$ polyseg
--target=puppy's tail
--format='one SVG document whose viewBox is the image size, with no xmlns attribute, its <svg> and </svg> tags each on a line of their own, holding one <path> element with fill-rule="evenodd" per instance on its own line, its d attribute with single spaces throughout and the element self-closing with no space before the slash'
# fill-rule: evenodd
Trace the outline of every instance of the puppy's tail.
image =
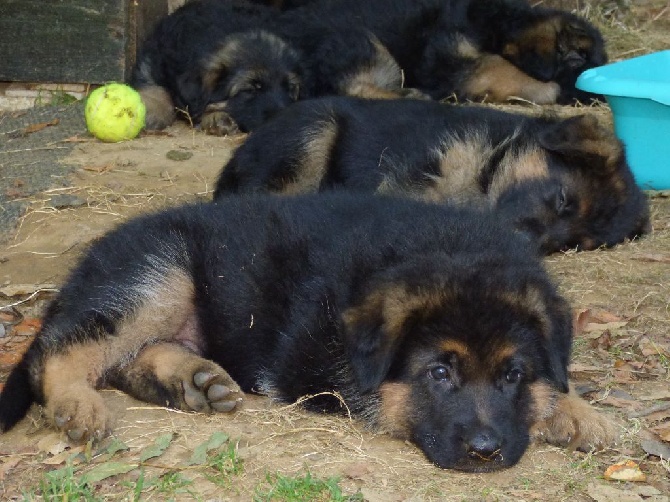
<svg viewBox="0 0 670 502">
<path fill-rule="evenodd" d="M 30 375 L 26 358 L 24 358 L 11 372 L 0 396 L 0 432 L 6 432 L 19 422 L 27 413 L 35 399 L 31 389 L 30 380 Z"/>
</svg>

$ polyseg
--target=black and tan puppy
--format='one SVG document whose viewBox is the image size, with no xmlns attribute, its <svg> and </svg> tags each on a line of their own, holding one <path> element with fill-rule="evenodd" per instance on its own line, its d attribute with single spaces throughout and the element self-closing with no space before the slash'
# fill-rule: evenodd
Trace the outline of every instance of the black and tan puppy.
<svg viewBox="0 0 670 502">
<path fill-rule="evenodd" d="M 24 416 L 33 400 L 44 404 L 53 424 L 75 441 L 100 437 L 112 428 L 112 419 L 97 388 L 110 384 L 142 400 L 186 410 L 226 412 L 238 407 L 243 391 L 261 391 L 285 402 L 321 392 L 338 392 L 349 410 L 373 427 L 413 441 L 439 467 L 485 472 L 516 464 L 534 433 L 561 443 L 577 437 L 576 447 L 612 440 L 613 425 L 568 390 L 567 368 L 571 343 L 571 312 L 524 241 L 493 217 L 404 199 L 331 194 L 309 197 L 232 197 L 219 203 L 175 209 L 134 220 L 96 242 L 47 310 L 41 332 L 10 376 L 0 397 L 0 430 L 7 430 Z M 339 398 L 323 396 L 306 402 L 323 411 L 344 411 Z"/>
<path fill-rule="evenodd" d="M 341 67 L 357 54 L 362 57 L 355 46 L 366 47 L 361 41 L 347 46 L 347 40 L 362 40 L 362 36 L 343 36 L 355 29 L 368 30 L 402 69 L 403 86 L 416 89 L 436 99 L 451 97 L 501 102 L 512 98 L 520 98 L 540 103 L 572 103 L 576 99 L 587 101 L 593 96 L 575 89 L 576 78 L 583 70 L 606 63 L 607 59 L 601 35 L 593 25 L 578 16 L 560 10 L 532 7 L 524 0 L 329 0 L 310 2 L 303 7 L 286 11 L 272 29 L 303 50 L 310 66 L 317 68 L 321 61 L 327 68 L 318 68 L 315 74 L 330 78 L 343 73 L 331 72 L 328 66 L 336 63 Z M 320 39 L 334 39 L 343 41 L 327 54 L 312 47 L 315 43 L 327 44 Z M 358 64 L 352 75 L 363 72 L 365 64 Z"/>
<path fill-rule="evenodd" d="M 591 24 L 576 16 L 559 10 L 532 8 L 523 0 L 339 0 L 317 1 L 281 13 L 270 6 L 246 3 L 242 0 L 193 0 L 163 20 L 143 46 L 129 83 L 139 89 L 148 109 L 147 128 L 160 128 L 172 122 L 176 108 L 211 133 L 224 134 L 238 130 L 248 132 L 294 100 L 334 94 L 370 98 L 423 97 L 503 101 L 517 97 L 539 103 L 568 103 L 593 97 L 574 88 L 576 77 L 584 70 L 607 61 L 601 36 Z"/>
<path fill-rule="evenodd" d="M 216 184 L 215 199 L 234 192 L 271 191 L 292 194 L 344 188 L 361 192 L 394 193 L 437 202 L 451 201 L 494 208 L 519 229 L 533 235 L 545 254 L 566 248 L 592 249 L 612 245 L 648 232 L 649 216 L 646 198 L 635 183 L 620 142 L 591 116 L 580 116 L 568 119 L 536 118 L 474 106 L 445 105 L 429 101 L 405 100 L 358 100 L 350 98 L 328 98 L 296 104 L 253 133 L 225 166 Z"/>
<path fill-rule="evenodd" d="M 147 129 L 160 129 L 172 123 L 176 113 L 180 113 L 212 134 L 226 134 L 239 130 L 246 132 L 261 124 L 278 111 L 299 98 L 301 72 L 298 54 L 278 36 L 261 28 L 269 16 L 278 14 L 275 10 L 234 0 L 199 0 L 188 3 L 160 22 L 152 34 L 143 45 L 129 82 L 138 89 L 147 107 Z"/>
</svg>

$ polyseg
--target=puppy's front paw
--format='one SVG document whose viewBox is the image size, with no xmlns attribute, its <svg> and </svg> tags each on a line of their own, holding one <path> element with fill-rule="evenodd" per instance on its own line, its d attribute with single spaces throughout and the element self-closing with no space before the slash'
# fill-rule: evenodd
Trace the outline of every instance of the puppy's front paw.
<svg viewBox="0 0 670 502">
<path fill-rule="evenodd" d="M 240 129 L 234 119 L 224 111 L 206 111 L 201 120 L 200 125 L 202 130 L 211 135 L 220 136 L 225 136 L 240 133 Z"/>
<path fill-rule="evenodd" d="M 540 105 L 550 104 L 554 104 L 556 103 L 561 90 L 559 84 L 552 82 L 538 82 L 530 85 L 526 88 L 521 97 Z"/>
<path fill-rule="evenodd" d="M 556 408 L 551 415 L 534 426 L 534 435 L 552 444 L 582 451 L 588 451 L 592 449 L 602 449 L 614 445 L 620 437 L 620 427 L 615 420 L 602 413 L 571 391 L 570 393 L 559 397 Z"/>
</svg>

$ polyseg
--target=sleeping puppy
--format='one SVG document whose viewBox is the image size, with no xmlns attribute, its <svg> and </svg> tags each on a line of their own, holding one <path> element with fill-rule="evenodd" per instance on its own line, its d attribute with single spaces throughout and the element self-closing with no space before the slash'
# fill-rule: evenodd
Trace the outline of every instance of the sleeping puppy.
<svg viewBox="0 0 670 502">
<path fill-rule="evenodd" d="M 560 10 L 532 7 L 524 0 L 330 0 L 310 2 L 303 7 L 285 12 L 273 29 L 299 47 L 307 46 L 306 57 L 313 53 L 308 46 L 321 38 L 339 37 L 343 40 L 357 39 L 340 35 L 352 29 L 367 29 L 388 52 L 402 70 L 402 86 L 417 89 L 435 99 L 456 98 L 501 102 L 513 98 L 521 98 L 541 104 L 556 103 L 573 103 L 575 99 L 588 101 L 592 96 L 576 89 L 574 84 L 578 75 L 586 69 L 604 64 L 607 60 L 601 35 L 595 27 L 580 17 Z M 330 53 L 332 59 L 352 58 L 358 44 Z"/>
<path fill-rule="evenodd" d="M 361 192 L 398 194 L 435 202 L 455 202 L 493 208 L 515 224 L 515 228 L 532 236 L 544 254 L 569 248 L 588 249 L 611 246 L 649 231 L 649 213 L 646 198 L 636 184 L 626 161 L 622 144 L 591 115 L 562 119 L 513 114 L 478 106 L 445 105 L 429 101 L 405 100 L 362 100 L 340 97 L 298 103 L 255 131 L 236 152 L 220 174 L 214 194 L 215 200 L 229 193 L 268 191 L 290 194 L 343 189 Z"/>
<path fill-rule="evenodd" d="M 109 384 L 145 401 L 189 411 L 230 412 L 239 407 L 245 391 L 263 392 L 281 401 L 294 401 L 303 396 L 323 394 L 305 402 L 314 410 L 343 413 L 345 407 L 374 429 L 414 442 L 437 467 L 481 472 L 513 466 L 527 449 L 532 434 L 580 448 L 606 444 L 616 437 L 614 424 L 568 390 L 568 365 L 572 336 L 572 315 L 567 303 L 558 295 L 542 265 L 523 240 L 490 213 L 477 213 L 407 200 L 344 194 L 301 197 L 232 197 L 217 204 L 184 207 L 133 220 L 95 242 L 48 309 L 39 334 L 9 378 L 0 396 L 0 431 L 8 430 L 25 415 L 33 400 L 44 404 L 52 424 L 74 441 L 100 438 L 112 429 L 113 420 L 98 389 Z"/>
<path fill-rule="evenodd" d="M 239 131 L 246 132 L 256 127 L 280 110 L 298 99 L 300 92 L 300 63 L 298 53 L 279 37 L 261 28 L 265 20 L 276 12 L 272 9 L 231 0 L 201 0 L 188 3 L 161 21 L 142 47 L 129 82 L 139 91 L 147 108 L 146 128 L 161 129 L 172 123 L 177 112 L 209 133 L 223 135 Z"/>
</svg>

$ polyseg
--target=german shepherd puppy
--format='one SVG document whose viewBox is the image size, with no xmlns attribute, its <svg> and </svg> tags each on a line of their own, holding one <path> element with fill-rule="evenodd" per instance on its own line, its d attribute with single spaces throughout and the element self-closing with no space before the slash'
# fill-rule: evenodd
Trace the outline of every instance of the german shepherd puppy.
<svg viewBox="0 0 670 502">
<path fill-rule="evenodd" d="M 219 203 L 180 208 L 133 220 L 95 243 L 49 307 L 39 334 L 8 380 L 0 397 L 0 430 L 7 430 L 25 415 L 32 401 L 43 403 L 54 425 L 75 441 L 101 437 L 112 428 L 112 419 L 97 388 L 109 384 L 145 401 L 187 410 L 225 413 L 239 407 L 244 392 L 261 391 L 286 402 L 317 393 L 338 393 L 348 409 L 372 427 L 412 441 L 439 467 L 485 472 L 516 464 L 534 433 L 560 443 L 576 437 L 580 447 L 613 439 L 613 424 L 569 391 L 567 368 L 571 344 L 571 312 L 526 244 L 491 214 L 479 214 L 403 199 L 333 194 L 297 198 L 264 197 L 230 198 Z M 318 410 L 343 412 L 342 400 L 322 395 L 306 402 Z"/>
<path fill-rule="evenodd" d="M 594 97 L 573 87 L 581 71 L 607 62 L 602 39 L 596 28 L 581 18 L 559 10 L 532 8 L 523 0 L 337 0 L 311 2 L 281 14 L 272 7 L 248 4 L 241 0 L 196 0 L 187 4 L 163 20 L 143 46 L 129 82 L 140 91 L 148 110 L 147 128 L 161 128 L 172 122 L 176 108 L 213 135 L 251 130 L 294 100 L 327 95 L 344 95 L 371 98 L 424 97 L 504 101 L 515 97 L 541 103 L 569 103 Z"/>
<path fill-rule="evenodd" d="M 394 193 L 436 202 L 452 201 L 493 208 L 537 241 L 543 254 L 567 248 L 589 249 L 613 245 L 649 231 L 649 214 L 646 198 L 634 181 L 620 142 L 591 116 L 580 116 L 563 120 L 549 117 L 534 118 L 475 106 L 444 105 L 430 101 L 406 100 L 361 100 L 339 97 L 297 103 L 253 133 L 225 166 L 216 184 L 215 199 L 234 192 L 270 191 L 288 194 L 323 191 L 342 188 L 361 192 Z"/>
<path fill-rule="evenodd" d="M 222 135 L 238 131 L 247 132 L 261 124 L 277 112 L 298 99 L 300 92 L 301 67 L 298 53 L 278 36 L 262 29 L 263 22 L 276 10 L 233 0 L 201 0 L 188 3 L 161 21 L 142 47 L 130 79 L 130 84 L 140 92 L 147 108 L 146 128 L 161 129 L 173 122 L 176 110 L 208 132 Z"/>
<path fill-rule="evenodd" d="M 353 30 L 368 30 L 402 69 L 403 86 L 417 89 L 435 99 L 442 99 L 451 97 L 499 102 L 514 98 L 521 98 L 541 104 L 556 103 L 571 104 L 576 99 L 588 102 L 593 96 L 575 88 L 576 77 L 584 70 L 604 64 L 607 60 L 602 37 L 595 27 L 580 17 L 555 9 L 533 8 L 524 0 L 330 0 L 310 2 L 302 7 L 285 12 L 273 29 L 305 52 L 305 57 L 331 65 L 335 62 L 340 65 L 357 55 L 356 46 L 365 47 L 362 35 L 343 36 Z M 315 40 L 332 39 L 343 40 L 332 52 L 314 51 L 310 46 Z M 325 79 L 334 77 L 327 67 L 316 71 Z M 359 41 L 350 46 L 345 43 L 349 40 Z M 313 60 L 308 65 L 318 67 Z M 358 64 L 360 70 L 366 65 Z"/>
</svg>

